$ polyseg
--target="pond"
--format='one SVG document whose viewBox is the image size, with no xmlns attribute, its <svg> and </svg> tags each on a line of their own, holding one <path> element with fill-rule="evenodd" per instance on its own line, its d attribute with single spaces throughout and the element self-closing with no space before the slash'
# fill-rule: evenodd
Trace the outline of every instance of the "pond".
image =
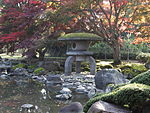
<svg viewBox="0 0 150 113">
<path fill-rule="evenodd" d="M 24 104 L 31 104 L 37 107 L 37 111 L 36 109 L 35 113 L 58 113 L 59 110 L 64 106 L 69 104 L 69 103 L 78 101 L 79 103 L 80 101 L 83 106 L 88 99 L 88 97 L 84 94 L 82 94 L 73 92 L 72 95 L 73 95 L 71 99 L 72 100 L 62 101 L 58 100 L 55 98 L 56 94 L 60 91 L 61 87 L 62 86 L 46 86 L 39 83 L 34 82 L 27 78 L 23 78 L 13 77 L 12 79 L 6 80 L 0 79 L 0 113 L 27 113 L 23 111 L 21 111 L 21 106 Z M 42 92 L 43 90 L 46 91 L 46 94 L 43 94 Z M 32 113 L 32 111 L 30 112 Z"/>
</svg>

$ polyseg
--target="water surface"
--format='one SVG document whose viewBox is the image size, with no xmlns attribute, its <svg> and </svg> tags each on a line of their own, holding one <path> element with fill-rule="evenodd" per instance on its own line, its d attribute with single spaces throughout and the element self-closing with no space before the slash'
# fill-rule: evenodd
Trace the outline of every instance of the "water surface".
<svg viewBox="0 0 150 113">
<path fill-rule="evenodd" d="M 36 113 L 56 113 L 58 112 L 60 108 L 72 102 L 76 102 L 76 101 L 80 102 L 84 105 L 88 98 L 85 94 L 80 94 L 73 92 L 73 96 L 71 100 L 63 101 L 62 101 L 55 99 L 56 94 L 60 91 L 61 87 L 60 86 L 56 86 L 50 87 L 52 86 L 46 86 L 36 82 L 31 81 L 30 79 L 22 78 L 14 78 L 10 80 L 4 80 L 0 79 L 0 113 L 26 113 L 28 112 L 21 111 L 21 105 L 26 104 L 33 104 L 34 106 L 38 106 Z M 46 91 L 46 95 L 42 94 L 41 91 L 43 89 L 47 90 Z M 32 113 L 34 111 L 30 112 Z"/>
</svg>

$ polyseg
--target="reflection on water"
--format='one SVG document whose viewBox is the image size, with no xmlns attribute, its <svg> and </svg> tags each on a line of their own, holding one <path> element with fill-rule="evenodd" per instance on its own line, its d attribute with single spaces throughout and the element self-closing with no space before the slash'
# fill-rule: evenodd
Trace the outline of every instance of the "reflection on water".
<svg viewBox="0 0 150 113">
<path fill-rule="evenodd" d="M 73 93 L 73 96 L 71 100 L 65 101 L 59 101 L 55 99 L 55 96 L 57 93 L 61 88 L 57 86 L 50 87 L 35 83 L 31 82 L 31 80 L 24 79 L 16 80 L 16 78 L 13 80 L 0 80 L 0 113 L 28 113 L 26 112 L 21 111 L 21 106 L 24 104 L 31 104 L 37 107 L 38 107 L 37 111 L 35 110 L 36 113 L 57 113 L 61 107 L 72 102 L 78 101 L 82 103 L 83 105 L 87 100 L 87 96 L 86 96 L 82 94 L 77 94 Z M 42 92 L 42 91 L 46 91 L 47 92 Z"/>
</svg>

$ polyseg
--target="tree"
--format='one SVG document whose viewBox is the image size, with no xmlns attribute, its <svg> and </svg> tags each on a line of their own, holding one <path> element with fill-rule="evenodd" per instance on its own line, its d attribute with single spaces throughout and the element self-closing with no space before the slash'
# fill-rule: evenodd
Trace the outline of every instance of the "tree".
<svg viewBox="0 0 150 113">
<path fill-rule="evenodd" d="M 150 11 L 149 0 L 145 0 L 145 1 L 141 3 L 138 5 L 138 9 L 133 22 L 136 26 L 136 30 L 137 29 L 135 34 L 136 36 L 135 41 L 134 39 L 133 44 L 137 44 L 144 43 L 148 45 L 150 44 L 150 27 L 149 20 L 150 22 L 150 18 L 149 14 L 150 16 Z"/>
<path fill-rule="evenodd" d="M 63 4 L 64 2 L 50 0 L 47 2 L 43 2 L 40 0 L 12 0 L 14 1 L 8 0 L 3 0 L 2 16 L 0 18 L 0 28 L 2 32 L 0 36 L 0 42 L 4 44 L 3 45 L 7 45 L 7 48 L 12 48 L 11 52 L 12 51 L 14 51 L 19 48 L 24 49 L 23 57 L 25 54 L 29 57 L 35 57 L 37 52 L 39 53 L 39 59 L 42 60 L 44 59 L 44 56 L 47 50 L 49 41 L 47 40 L 57 39 L 60 35 L 62 31 L 70 32 L 69 23 L 67 22 L 72 21 L 73 15 L 72 17 L 70 13 L 68 17 L 68 15 L 67 10 L 68 12 L 68 8 L 64 8 L 65 4 Z M 3 46 L 0 48 L 5 47 Z"/>
<path fill-rule="evenodd" d="M 2 3 L 3 1 L 2 15 L 0 18 L 0 28 L 2 32 L 1 33 L 0 38 L 0 42 L 4 44 L 2 45 L 6 45 L 13 49 L 12 51 L 16 50 L 14 49 L 22 48 L 27 49 L 26 51 L 28 51 L 28 48 L 29 48 L 34 44 L 33 40 L 39 38 L 41 33 L 43 29 L 39 29 L 41 28 L 39 27 L 43 25 L 41 23 L 40 26 L 37 26 L 36 19 L 35 17 L 39 15 L 41 13 L 46 9 L 46 5 L 44 2 L 33 0 L 3 0 Z M 32 54 L 34 54 L 30 56 L 35 56 L 35 51 L 32 50 Z"/>
<path fill-rule="evenodd" d="M 121 62 L 120 55 L 120 47 L 122 46 L 123 40 L 127 33 L 133 33 L 136 31 L 135 26 L 136 25 L 132 24 L 135 16 L 137 12 L 137 10 L 139 6 L 139 1 L 131 0 L 75 0 L 80 2 L 80 6 L 76 5 L 78 10 L 76 13 L 77 16 L 78 14 L 77 21 L 78 22 L 76 22 L 79 27 L 80 24 L 80 29 L 81 29 L 86 32 L 91 32 L 96 34 L 102 37 L 107 44 L 113 49 L 113 52 L 114 64 L 118 64 Z"/>
</svg>

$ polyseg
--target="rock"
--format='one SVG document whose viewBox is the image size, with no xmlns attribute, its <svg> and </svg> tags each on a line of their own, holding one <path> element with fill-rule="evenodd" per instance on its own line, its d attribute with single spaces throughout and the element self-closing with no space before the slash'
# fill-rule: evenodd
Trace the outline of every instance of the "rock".
<svg viewBox="0 0 150 113">
<path fill-rule="evenodd" d="M 132 112 L 126 109 L 116 105 L 112 104 L 102 101 L 97 101 L 99 102 L 94 103 L 89 109 L 87 113 L 132 113 Z"/>
<path fill-rule="evenodd" d="M 11 64 L 6 62 L 0 61 L 0 72 L 6 71 L 7 72 L 12 69 L 10 68 L 12 67 Z"/>
<path fill-rule="evenodd" d="M 73 83 L 63 83 L 62 87 L 63 86 L 64 87 L 71 88 L 75 88 Z"/>
<path fill-rule="evenodd" d="M 34 105 L 30 104 L 24 104 L 20 107 L 24 109 L 29 109 L 34 108 Z"/>
<path fill-rule="evenodd" d="M 32 76 L 32 79 L 42 82 L 44 82 L 46 80 L 42 77 L 36 76 Z"/>
<path fill-rule="evenodd" d="M 81 82 L 77 82 L 73 84 L 76 86 L 77 87 L 81 85 Z"/>
<path fill-rule="evenodd" d="M 143 107 L 142 113 L 150 113 L 150 100 L 146 102 Z"/>
<path fill-rule="evenodd" d="M 61 67 L 59 62 L 53 61 L 48 61 L 44 62 L 44 64 L 40 67 L 42 67 L 47 70 L 50 71 L 57 71 L 61 70 Z"/>
<path fill-rule="evenodd" d="M 47 81 L 47 84 L 55 85 L 58 84 L 62 84 L 63 82 L 63 80 L 60 75 L 48 75 L 47 79 L 46 77 Z"/>
<path fill-rule="evenodd" d="M 65 94 L 71 94 L 72 91 L 68 88 L 66 88 L 64 87 L 60 92 L 60 93 Z"/>
<path fill-rule="evenodd" d="M 17 76 L 24 76 L 28 75 L 28 73 L 26 69 L 24 68 L 17 68 L 15 69 L 13 74 Z"/>
<path fill-rule="evenodd" d="M 44 65 L 44 61 L 39 61 L 37 65 L 38 67 L 42 67 Z"/>
<path fill-rule="evenodd" d="M 30 112 L 35 109 L 35 106 L 31 104 L 24 104 L 21 106 L 21 110 L 19 111 L 25 111 Z"/>
<path fill-rule="evenodd" d="M 148 69 L 150 69 L 150 62 L 149 62 L 145 64 L 145 67 Z"/>
<path fill-rule="evenodd" d="M 92 88 L 94 89 L 92 89 L 89 91 L 88 92 L 88 97 L 90 98 L 94 97 L 96 93 L 96 89 Z"/>
<path fill-rule="evenodd" d="M 3 75 L 0 75 L 0 78 L 3 79 L 7 79 L 8 77 L 9 76 L 5 74 L 1 74 Z"/>
<path fill-rule="evenodd" d="M 113 87 L 109 85 L 108 85 L 105 90 L 106 93 L 111 92 L 113 89 Z"/>
<path fill-rule="evenodd" d="M 83 113 L 83 108 L 81 104 L 82 103 L 76 102 L 75 102 L 71 103 L 71 104 L 64 107 L 60 109 L 61 110 L 57 113 Z"/>
<path fill-rule="evenodd" d="M 60 95 L 56 95 L 56 99 L 63 100 L 67 100 L 71 98 L 73 96 L 70 94 L 58 94 Z"/>
<path fill-rule="evenodd" d="M 81 93 L 86 93 L 87 92 L 86 88 L 81 85 L 77 87 L 79 88 L 76 89 L 76 92 Z"/>
<path fill-rule="evenodd" d="M 116 84 L 114 85 L 118 84 L 122 84 L 127 82 L 122 73 L 121 74 L 118 70 L 114 69 L 104 69 L 98 72 L 97 73 L 95 77 L 95 80 L 96 88 L 104 90 L 106 89 L 107 85 L 112 84 Z"/>
</svg>

